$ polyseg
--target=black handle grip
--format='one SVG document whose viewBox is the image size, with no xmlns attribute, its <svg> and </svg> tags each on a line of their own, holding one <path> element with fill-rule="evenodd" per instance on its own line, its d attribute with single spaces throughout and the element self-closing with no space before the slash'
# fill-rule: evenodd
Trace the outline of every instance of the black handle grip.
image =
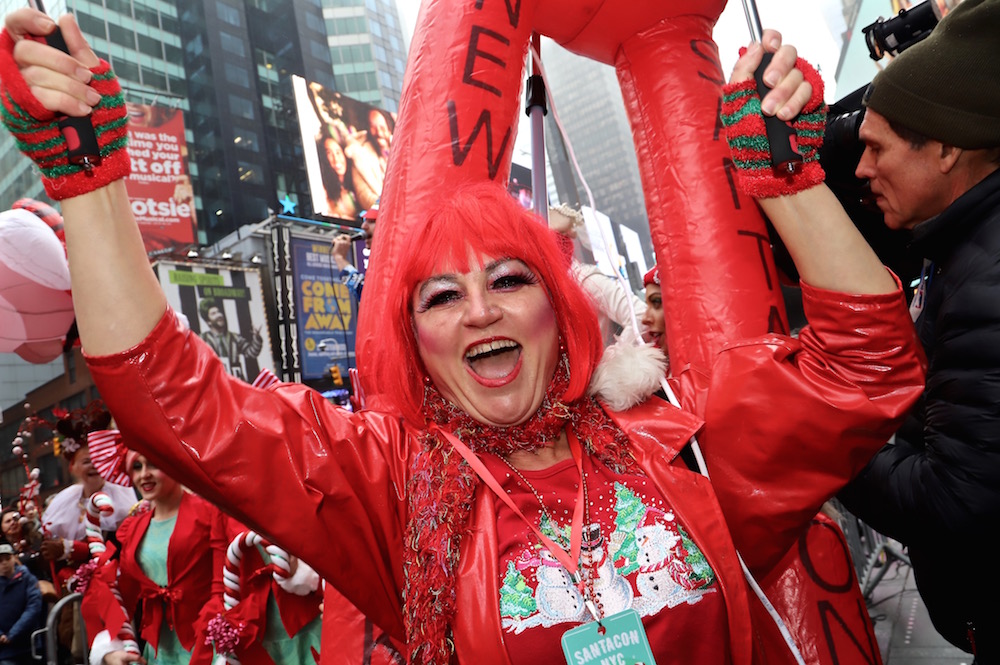
<svg viewBox="0 0 1000 665">
<path fill-rule="evenodd" d="M 95 131 L 89 117 L 81 117 L 65 116 L 59 120 L 58 125 L 67 145 L 69 163 L 75 165 L 84 167 L 89 174 L 93 168 L 100 165 L 101 161 L 100 150 Z M 55 31 L 45 38 L 46 43 L 68 54 L 69 50 L 58 26 Z"/>
<path fill-rule="evenodd" d="M 795 130 L 787 123 L 777 117 L 762 114 L 764 121 L 770 148 L 773 167 L 776 174 L 783 175 L 789 175 L 799 172 L 803 165 L 803 158 L 797 149 L 797 140 Z M 771 90 L 763 81 L 763 73 L 773 58 L 773 53 L 765 53 L 761 63 L 755 72 L 755 77 L 758 94 L 761 99 Z"/>
</svg>

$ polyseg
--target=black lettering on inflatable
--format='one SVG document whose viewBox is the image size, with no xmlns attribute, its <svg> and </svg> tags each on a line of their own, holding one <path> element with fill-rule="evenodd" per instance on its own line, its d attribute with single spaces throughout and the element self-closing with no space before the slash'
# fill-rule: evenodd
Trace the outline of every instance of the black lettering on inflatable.
<svg viewBox="0 0 1000 665">
<path fill-rule="evenodd" d="M 713 142 L 718 141 L 723 130 L 724 126 L 722 122 L 722 98 L 720 95 L 717 99 L 717 112 L 715 118 L 716 119 L 713 137 Z"/>
<path fill-rule="evenodd" d="M 455 166 L 461 166 L 466 159 L 481 130 L 485 129 L 486 139 L 486 157 L 488 172 L 490 179 L 494 179 L 499 169 L 507 144 L 510 139 L 511 129 L 507 128 L 494 159 L 492 126 L 491 121 L 491 115 L 489 109 L 483 109 L 464 146 L 462 147 L 458 124 L 457 109 L 454 101 L 450 100 L 447 102 L 453 159 Z"/>
<path fill-rule="evenodd" d="M 767 255 L 767 251 L 770 246 L 770 241 L 767 235 L 757 233 L 750 231 L 742 231 L 737 231 L 738 235 L 749 237 L 756 239 L 758 248 L 759 256 L 764 274 L 768 291 L 772 291 L 774 289 L 768 268 Z"/>
<path fill-rule="evenodd" d="M 871 631 L 864 630 L 867 643 L 867 649 L 847 625 L 831 602 L 824 600 L 818 600 L 817 606 L 820 616 L 825 638 L 831 654 L 833 664 L 837 665 L 841 662 L 836 646 L 831 624 L 829 618 L 833 618 L 854 645 L 864 661 L 870 665 L 874 665 L 881 661 L 876 655 L 876 648 L 872 641 Z M 856 603 L 858 610 L 860 625 L 866 626 L 866 611 L 861 601 L 857 599 Z M 853 663 L 860 662 L 852 657 L 846 662 Z"/>
<path fill-rule="evenodd" d="M 505 61 L 500 57 L 479 49 L 480 35 L 492 38 L 506 46 L 510 46 L 510 40 L 498 33 L 485 27 L 473 25 L 470 36 L 462 82 L 478 87 L 498 96 L 502 96 L 502 90 L 491 84 L 474 78 L 475 66 L 478 57 L 496 64 L 505 69 L 506 65 Z"/>
<path fill-rule="evenodd" d="M 365 618 L 364 640 L 363 665 L 371 665 L 373 654 L 380 648 L 385 651 L 389 661 L 398 665 L 405 665 L 405 659 L 394 646 L 386 633 L 379 631 L 380 634 L 378 638 L 374 638 L 375 626 L 371 619 Z"/>
<path fill-rule="evenodd" d="M 776 333 L 784 335 L 788 335 L 788 331 L 786 329 L 780 312 L 776 306 L 772 305 L 770 309 L 768 320 L 768 327 L 767 329 L 769 333 Z"/>
<path fill-rule="evenodd" d="M 511 5 L 510 0 L 505 0 L 509 20 L 510 24 L 513 28 L 517 28 L 519 20 L 521 5 L 521 0 L 517 0 L 513 8 Z M 478 11 L 482 9 L 485 0 L 477 0 L 475 7 Z"/>
<path fill-rule="evenodd" d="M 841 594 L 849 592 L 857 583 L 854 574 L 853 563 L 846 545 L 845 539 L 841 536 L 840 532 L 828 523 L 813 520 L 809 528 L 799 539 L 798 544 L 799 554 L 804 568 L 812 580 L 823 589 L 831 593 Z M 842 552 L 842 561 L 847 572 L 845 580 L 841 583 L 833 582 L 823 579 L 819 574 L 811 559 L 807 539 L 809 532 L 815 527 L 819 527 L 829 529 L 834 532 L 835 538 Z"/>
<path fill-rule="evenodd" d="M 735 174 L 736 168 L 731 158 L 725 157 L 723 160 L 723 166 L 726 176 L 733 201 L 734 207 L 737 210 L 741 209 L 738 190 L 737 189 L 735 181 Z"/>
<path fill-rule="evenodd" d="M 709 75 L 699 70 L 698 75 L 702 78 L 721 86 L 725 84 L 725 79 L 718 56 L 718 49 L 716 44 L 710 40 L 691 40 L 689 43 L 693 53 L 713 66 L 714 72 Z M 699 49 L 706 47 L 712 53 L 706 53 Z"/>
</svg>

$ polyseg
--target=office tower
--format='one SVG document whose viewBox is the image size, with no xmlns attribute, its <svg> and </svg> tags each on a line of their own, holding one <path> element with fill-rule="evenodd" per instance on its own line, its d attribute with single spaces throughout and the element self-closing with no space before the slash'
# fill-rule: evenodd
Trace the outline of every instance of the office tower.
<svg viewBox="0 0 1000 665">
<path fill-rule="evenodd" d="M 335 79 L 335 89 L 344 95 L 394 113 L 398 111 L 407 52 L 398 11 L 394 0 L 322 0 L 326 29 Z"/>
<path fill-rule="evenodd" d="M 612 67 L 570 53 L 549 40 L 544 40 L 542 58 L 555 108 L 565 128 L 584 176 L 594 196 L 596 208 L 609 216 L 612 221 L 631 228 L 638 234 L 648 261 L 652 262 L 653 253 L 634 145 L 617 77 Z M 556 136 L 554 122 L 546 122 L 546 146 L 560 202 L 587 205 L 586 192 L 576 175 L 567 175 L 570 164 L 564 157 L 564 150 L 557 142 L 562 138 Z M 576 191 L 571 191 L 570 182 L 576 183 Z"/>
</svg>

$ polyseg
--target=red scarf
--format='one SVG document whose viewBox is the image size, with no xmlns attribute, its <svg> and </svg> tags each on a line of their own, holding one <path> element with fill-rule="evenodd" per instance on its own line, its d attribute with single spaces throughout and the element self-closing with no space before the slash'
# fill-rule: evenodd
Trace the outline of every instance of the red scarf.
<svg viewBox="0 0 1000 665">
<path fill-rule="evenodd" d="M 416 455 L 407 489 L 409 514 L 404 542 L 404 618 L 410 663 L 450 663 L 454 652 L 451 625 L 455 615 L 456 575 L 461 541 L 467 532 L 474 492 L 480 480 L 466 462 L 436 430 L 450 431 L 474 451 L 502 455 L 521 450 L 534 450 L 554 442 L 565 427 L 572 426 L 588 455 L 592 454 L 612 470 L 637 472 L 636 465 L 628 453 L 628 440 L 592 397 L 567 404 L 561 401 L 569 382 L 568 364 L 563 356 L 539 410 L 525 423 L 511 427 L 498 427 L 482 424 L 444 399 L 432 385 L 425 386 L 424 409 L 429 425 L 422 442 L 423 450 Z"/>
</svg>

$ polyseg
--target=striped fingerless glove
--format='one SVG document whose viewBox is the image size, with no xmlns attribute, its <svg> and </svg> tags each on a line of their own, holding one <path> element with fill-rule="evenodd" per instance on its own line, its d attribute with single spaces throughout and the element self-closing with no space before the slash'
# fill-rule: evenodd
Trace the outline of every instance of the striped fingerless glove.
<svg viewBox="0 0 1000 665">
<path fill-rule="evenodd" d="M 61 200 L 93 191 L 129 174 L 131 166 L 127 149 L 127 114 L 121 89 L 116 76 L 106 61 L 91 69 L 93 76 L 90 85 L 103 96 L 101 101 L 92 111 L 90 119 L 95 131 L 100 152 L 100 164 L 91 169 L 69 163 L 67 142 L 59 128 L 59 116 L 44 107 L 32 94 L 13 57 L 14 41 L 5 30 L 0 35 L 0 119 L 13 136 L 19 149 L 39 166 L 46 193 L 54 200 Z"/>
<path fill-rule="evenodd" d="M 812 86 L 812 97 L 791 124 L 796 133 L 797 150 L 803 157 L 803 165 L 800 171 L 792 175 L 775 173 L 771 159 L 767 136 L 755 80 L 725 85 L 721 119 L 726 128 L 727 139 L 737 171 L 737 180 L 740 190 L 754 198 L 769 198 L 792 194 L 810 188 L 823 182 L 825 174 L 819 160 L 819 150 L 822 145 L 826 119 L 826 106 L 823 100 L 824 86 L 818 72 L 806 61 L 799 57 L 796 66 Z"/>
</svg>

